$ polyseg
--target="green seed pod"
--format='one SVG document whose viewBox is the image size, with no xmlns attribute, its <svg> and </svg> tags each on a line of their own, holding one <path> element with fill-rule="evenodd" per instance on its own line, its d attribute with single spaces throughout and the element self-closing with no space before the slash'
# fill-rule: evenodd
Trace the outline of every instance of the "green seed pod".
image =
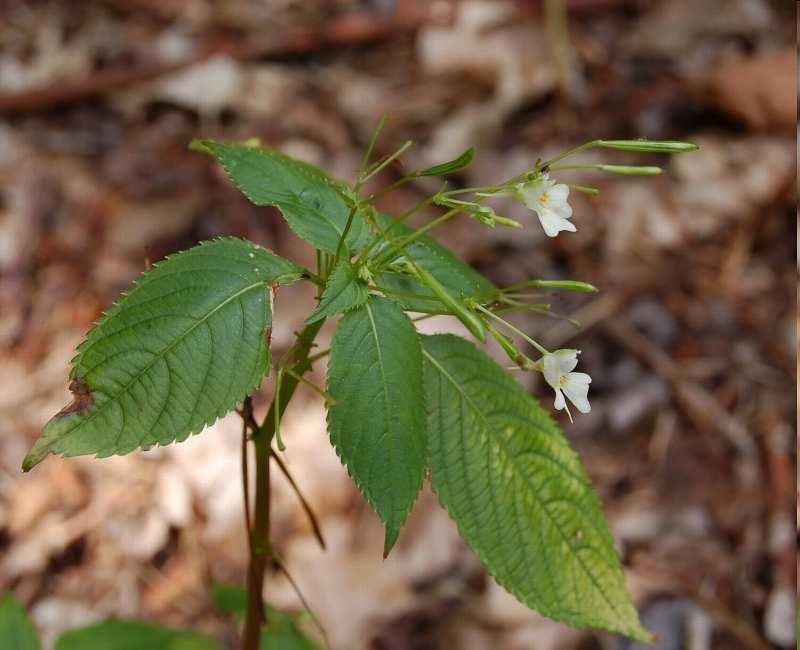
<svg viewBox="0 0 800 650">
<path fill-rule="evenodd" d="M 598 290 L 594 285 L 582 281 L 570 280 L 533 280 L 526 284 L 529 286 L 556 289 L 578 292 L 584 292 L 588 293 L 593 292 L 597 292 Z"/>
<path fill-rule="evenodd" d="M 479 341 L 485 342 L 485 327 L 483 321 L 460 301 L 455 298 L 425 269 L 417 265 L 412 268 L 419 280 L 428 286 L 442 303 L 449 309 Z"/>
<path fill-rule="evenodd" d="M 635 175 L 639 176 L 646 175 L 657 175 L 661 173 L 662 169 L 656 166 L 630 166 L 622 165 L 600 164 L 596 167 L 602 171 L 624 175 Z"/>
<path fill-rule="evenodd" d="M 601 147 L 619 150 L 667 153 L 679 153 L 697 150 L 699 147 L 695 144 L 677 141 L 652 141 L 644 139 L 638 139 L 636 140 L 598 140 L 596 145 Z"/>
</svg>

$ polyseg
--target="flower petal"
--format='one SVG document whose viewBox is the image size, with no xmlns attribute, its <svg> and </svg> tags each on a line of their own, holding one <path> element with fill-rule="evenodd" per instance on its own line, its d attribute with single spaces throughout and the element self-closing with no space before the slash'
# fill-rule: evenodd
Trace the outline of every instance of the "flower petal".
<svg viewBox="0 0 800 650">
<path fill-rule="evenodd" d="M 577 366 L 578 361 L 577 356 L 580 351 L 573 349 L 560 349 L 551 354 L 557 361 L 559 373 L 562 375 L 569 373 Z"/>
<path fill-rule="evenodd" d="M 558 392 L 560 384 L 560 380 L 563 375 L 561 371 L 560 365 L 558 360 L 554 354 L 548 354 L 544 356 L 542 363 L 543 369 L 542 371 L 546 381 L 550 386 Z"/>
<path fill-rule="evenodd" d="M 526 185 L 518 186 L 517 191 L 519 197 L 527 207 L 533 210 L 540 209 L 539 198 L 545 190 L 540 184 L 537 183 L 532 185 Z"/>
<path fill-rule="evenodd" d="M 570 382 L 573 382 L 577 385 L 583 386 L 587 386 L 592 382 L 591 377 L 589 374 L 581 372 L 571 372 L 567 374 L 567 376 Z"/>
<path fill-rule="evenodd" d="M 555 238 L 561 230 L 575 232 L 577 229 L 573 223 L 555 213 L 551 210 L 536 211 L 541 224 L 547 236 Z"/>
<path fill-rule="evenodd" d="M 549 179 L 548 174 L 545 174 L 533 180 L 526 183 L 520 183 L 516 185 L 515 192 L 520 200 L 529 208 L 533 210 L 541 209 L 540 197 L 551 188 L 555 185 L 555 181 Z"/>
<path fill-rule="evenodd" d="M 588 391 L 591 380 L 590 376 L 585 373 L 570 373 L 566 375 L 566 380 L 563 386 L 563 391 L 570 400 L 581 413 L 588 413 L 591 409 L 588 399 Z"/>
<path fill-rule="evenodd" d="M 550 197 L 554 203 L 566 203 L 569 195 L 569 186 L 565 184 L 555 184 L 549 191 Z"/>
<path fill-rule="evenodd" d="M 555 393 L 554 408 L 557 410 L 563 410 L 566 406 L 566 402 L 564 396 L 562 392 L 559 388 L 555 388 Z"/>
<path fill-rule="evenodd" d="M 572 217 L 573 212 L 572 208 L 567 202 L 559 203 L 552 202 L 550 208 L 554 212 L 563 219 L 568 219 Z"/>
</svg>

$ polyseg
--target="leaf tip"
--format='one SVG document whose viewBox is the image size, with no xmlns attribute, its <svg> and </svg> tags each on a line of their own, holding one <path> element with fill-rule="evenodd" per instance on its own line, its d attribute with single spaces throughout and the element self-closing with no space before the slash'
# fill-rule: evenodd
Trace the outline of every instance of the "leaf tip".
<svg viewBox="0 0 800 650">
<path fill-rule="evenodd" d="M 210 141 L 198 139 L 193 139 L 188 146 L 188 150 L 196 152 L 203 153 L 211 155 L 213 153 L 207 143 Z"/>
<path fill-rule="evenodd" d="M 37 445 L 35 445 L 31 451 L 24 458 L 21 466 L 22 472 L 26 473 L 32 470 L 35 466 L 39 464 L 49 452 L 49 450 L 43 452 L 41 451 L 37 451 Z"/>
<path fill-rule="evenodd" d="M 383 560 L 387 559 L 397 540 L 399 532 L 398 530 L 387 527 L 383 552 Z"/>
<path fill-rule="evenodd" d="M 637 620 L 635 627 L 629 634 L 631 638 L 640 642 L 651 645 L 660 642 L 660 638 L 652 633 Z"/>
<path fill-rule="evenodd" d="M 475 156 L 475 147 L 470 147 L 455 159 L 415 172 L 415 176 L 430 176 L 443 175 L 460 170 L 471 164 Z"/>
</svg>

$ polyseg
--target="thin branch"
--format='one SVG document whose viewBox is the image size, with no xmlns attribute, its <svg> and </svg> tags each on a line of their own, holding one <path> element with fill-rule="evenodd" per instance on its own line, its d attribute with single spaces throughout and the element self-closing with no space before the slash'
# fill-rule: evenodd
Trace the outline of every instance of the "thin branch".
<svg viewBox="0 0 800 650">
<path fill-rule="evenodd" d="M 271 546 L 269 538 L 270 514 L 270 467 L 269 460 L 271 447 L 264 436 L 254 436 L 256 459 L 256 487 L 252 547 L 247 575 L 247 611 L 242 646 L 244 650 L 259 650 L 261 630 L 265 622 L 263 595 L 264 579 L 268 558 L 271 552 Z"/>
<path fill-rule="evenodd" d="M 278 455 L 276 451 L 272 448 L 271 454 L 276 463 L 298 498 L 304 511 L 310 522 L 315 536 L 322 549 L 326 550 L 326 544 L 316 515 L 283 461 Z"/>
<path fill-rule="evenodd" d="M 300 375 L 289 368 L 283 368 L 282 371 L 286 374 L 294 378 L 299 382 L 302 383 L 311 389 L 325 400 L 328 405 L 335 405 L 337 401 L 323 389 L 301 375 Z"/>
<path fill-rule="evenodd" d="M 354 189 L 357 195 L 363 183 L 362 179 L 366 171 L 375 146 L 387 120 L 387 116 L 385 114 L 381 116 L 363 156 L 359 171 L 357 180 Z"/>
<path fill-rule="evenodd" d="M 330 354 L 330 347 L 328 349 L 318 352 L 308 357 L 308 362 L 311 363 L 323 358 L 329 354 Z"/>
<path fill-rule="evenodd" d="M 404 153 L 408 149 L 413 146 L 413 142 L 409 140 L 404 143 L 394 152 L 372 167 L 368 173 L 359 179 L 359 186 L 363 185 L 370 179 L 381 171 Z"/>
<path fill-rule="evenodd" d="M 248 440 L 248 432 L 251 426 L 250 422 L 253 420 L 252 411 L 252 402 L 250 397 L 247 397 L 244 402 L 243 409 L 240 414 L 243 421 L 241 451 L 242 488 L 243 492 L 245 526 L 246 530 L 248 547 L 252 554 L 252 528 L 250 514 L 249 472 L 247 448 Z"/>
<path fill-rule="evenodd" d="M 291 574 L 286 567 L 281 557 L 275 552 L 273 552 L 273 561 L 278 569 L 282 572 L 289 582 L 298 597 L 303 607 L 310 616 L 312 621 L 319 631 L 327 648 L 331 646 L 324 628 L 308 602 L 299 586 Z"/>
</svg>

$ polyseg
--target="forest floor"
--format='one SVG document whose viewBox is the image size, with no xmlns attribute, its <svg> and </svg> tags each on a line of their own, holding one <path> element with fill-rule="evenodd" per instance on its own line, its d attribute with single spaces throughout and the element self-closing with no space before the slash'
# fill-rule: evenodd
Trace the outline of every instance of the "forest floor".
<svg viewBox="0 0 800 650">
<path fill-rule="evenodd" d="M 108 617 L 133 617 L 206 630 L 233 647 L 236 627 L 213 611 L 207 592 L 213 582 L 243 582 L 246 558 L 239 475 L 240 423 L 233 414 L 184 444 L 104 460 L 52 458 L 24 477 L 19 463 L 46 420 L 66 403 L 69 359 L 91 323 L 149 263 L 204 239 L 230 234 L 249 238 L 301 263 L 312 264 L 310 248 L 292 235 L 275 211 L 249 205 L 206 157 L 186 150 L 193 136 L 261 140 L 351 180 L 379 116 L 390 117 L 380 152 L 412 138 L 406 168 L 442 161 L 476 144 L 479 156 L 455 182 L 470 186 L 508 178 L 543 157 L 595 137 L 644 137 L 695 141 L 700 151 L 668 159 L 653 155 L 636 161 L 665 166 L 664 175 L 643 179 L 570 172 L 569 180 L 601 188 L 598 197 L 572 196 L 577 233 L 547 239 L 531 214 L 509 203 L 505 213 L 524 222 L 525 230 L 487 230 L 468 220 L 449 223 L 435 234 L 500 286 L 530 277 L 583 279 L 601 288 L 597 295 L 548 295 L 554 311 L 582 324 L 525 314 L 514 322 L 550 347 L 580 347 L 582 368 L 592 375 L 592 413 L 561 424 L 585 463 L 605 506 L 638 607 L 665 650 L 793 647 L 796 571 L 796 260 L 796 18 L 788 2 L 717 0 L 570 0 L 567 67 L 553 66 L 540 2 L 356 1 L 110 0 L 0 4 L 0 501 L 0 592 L 10 590 L 28 607 L 47 641 L 64 629 Z M 383 562 L 381 526 L 350 482 L 327 441 L 322 402 L 303 391 L 284 419 L 285 460 L 320 519 L 328 550 L 320 550 L 293 492 L 275 475 L 273 529 L 277 546 L 336 650 L 493 650 L 638 647 L 611 636 L 570 629 L 532 614 L 488 578 L 428 489 L 423 492 L 393 554 Z M 287 348 L 314 300 L 310 288 L 291 288 L 277 297 L 273 345 L 276 356 Z M 301 605 L 288 582 L 279 573 L 268 577 L 267 597 L 278 608 L 297 611 Z M 382 205 L 394 214 L 437 187 L 436 181 L 403 187 Z M 519 378 L 550 407 L 548 389 L 528 376 Z M 256 397 L 259 414 L 270 400 L 271 380 Z M 436 319 L 425 322 L 427 331 L 456 328 Z M 603 161 L 632 162 L 630 155 L 608 155 Z M 400 171 L 392 168 L 378 183 L 388 184 Z M 324 362 L 313 373 L 324 383 Z"/>
</svg>

